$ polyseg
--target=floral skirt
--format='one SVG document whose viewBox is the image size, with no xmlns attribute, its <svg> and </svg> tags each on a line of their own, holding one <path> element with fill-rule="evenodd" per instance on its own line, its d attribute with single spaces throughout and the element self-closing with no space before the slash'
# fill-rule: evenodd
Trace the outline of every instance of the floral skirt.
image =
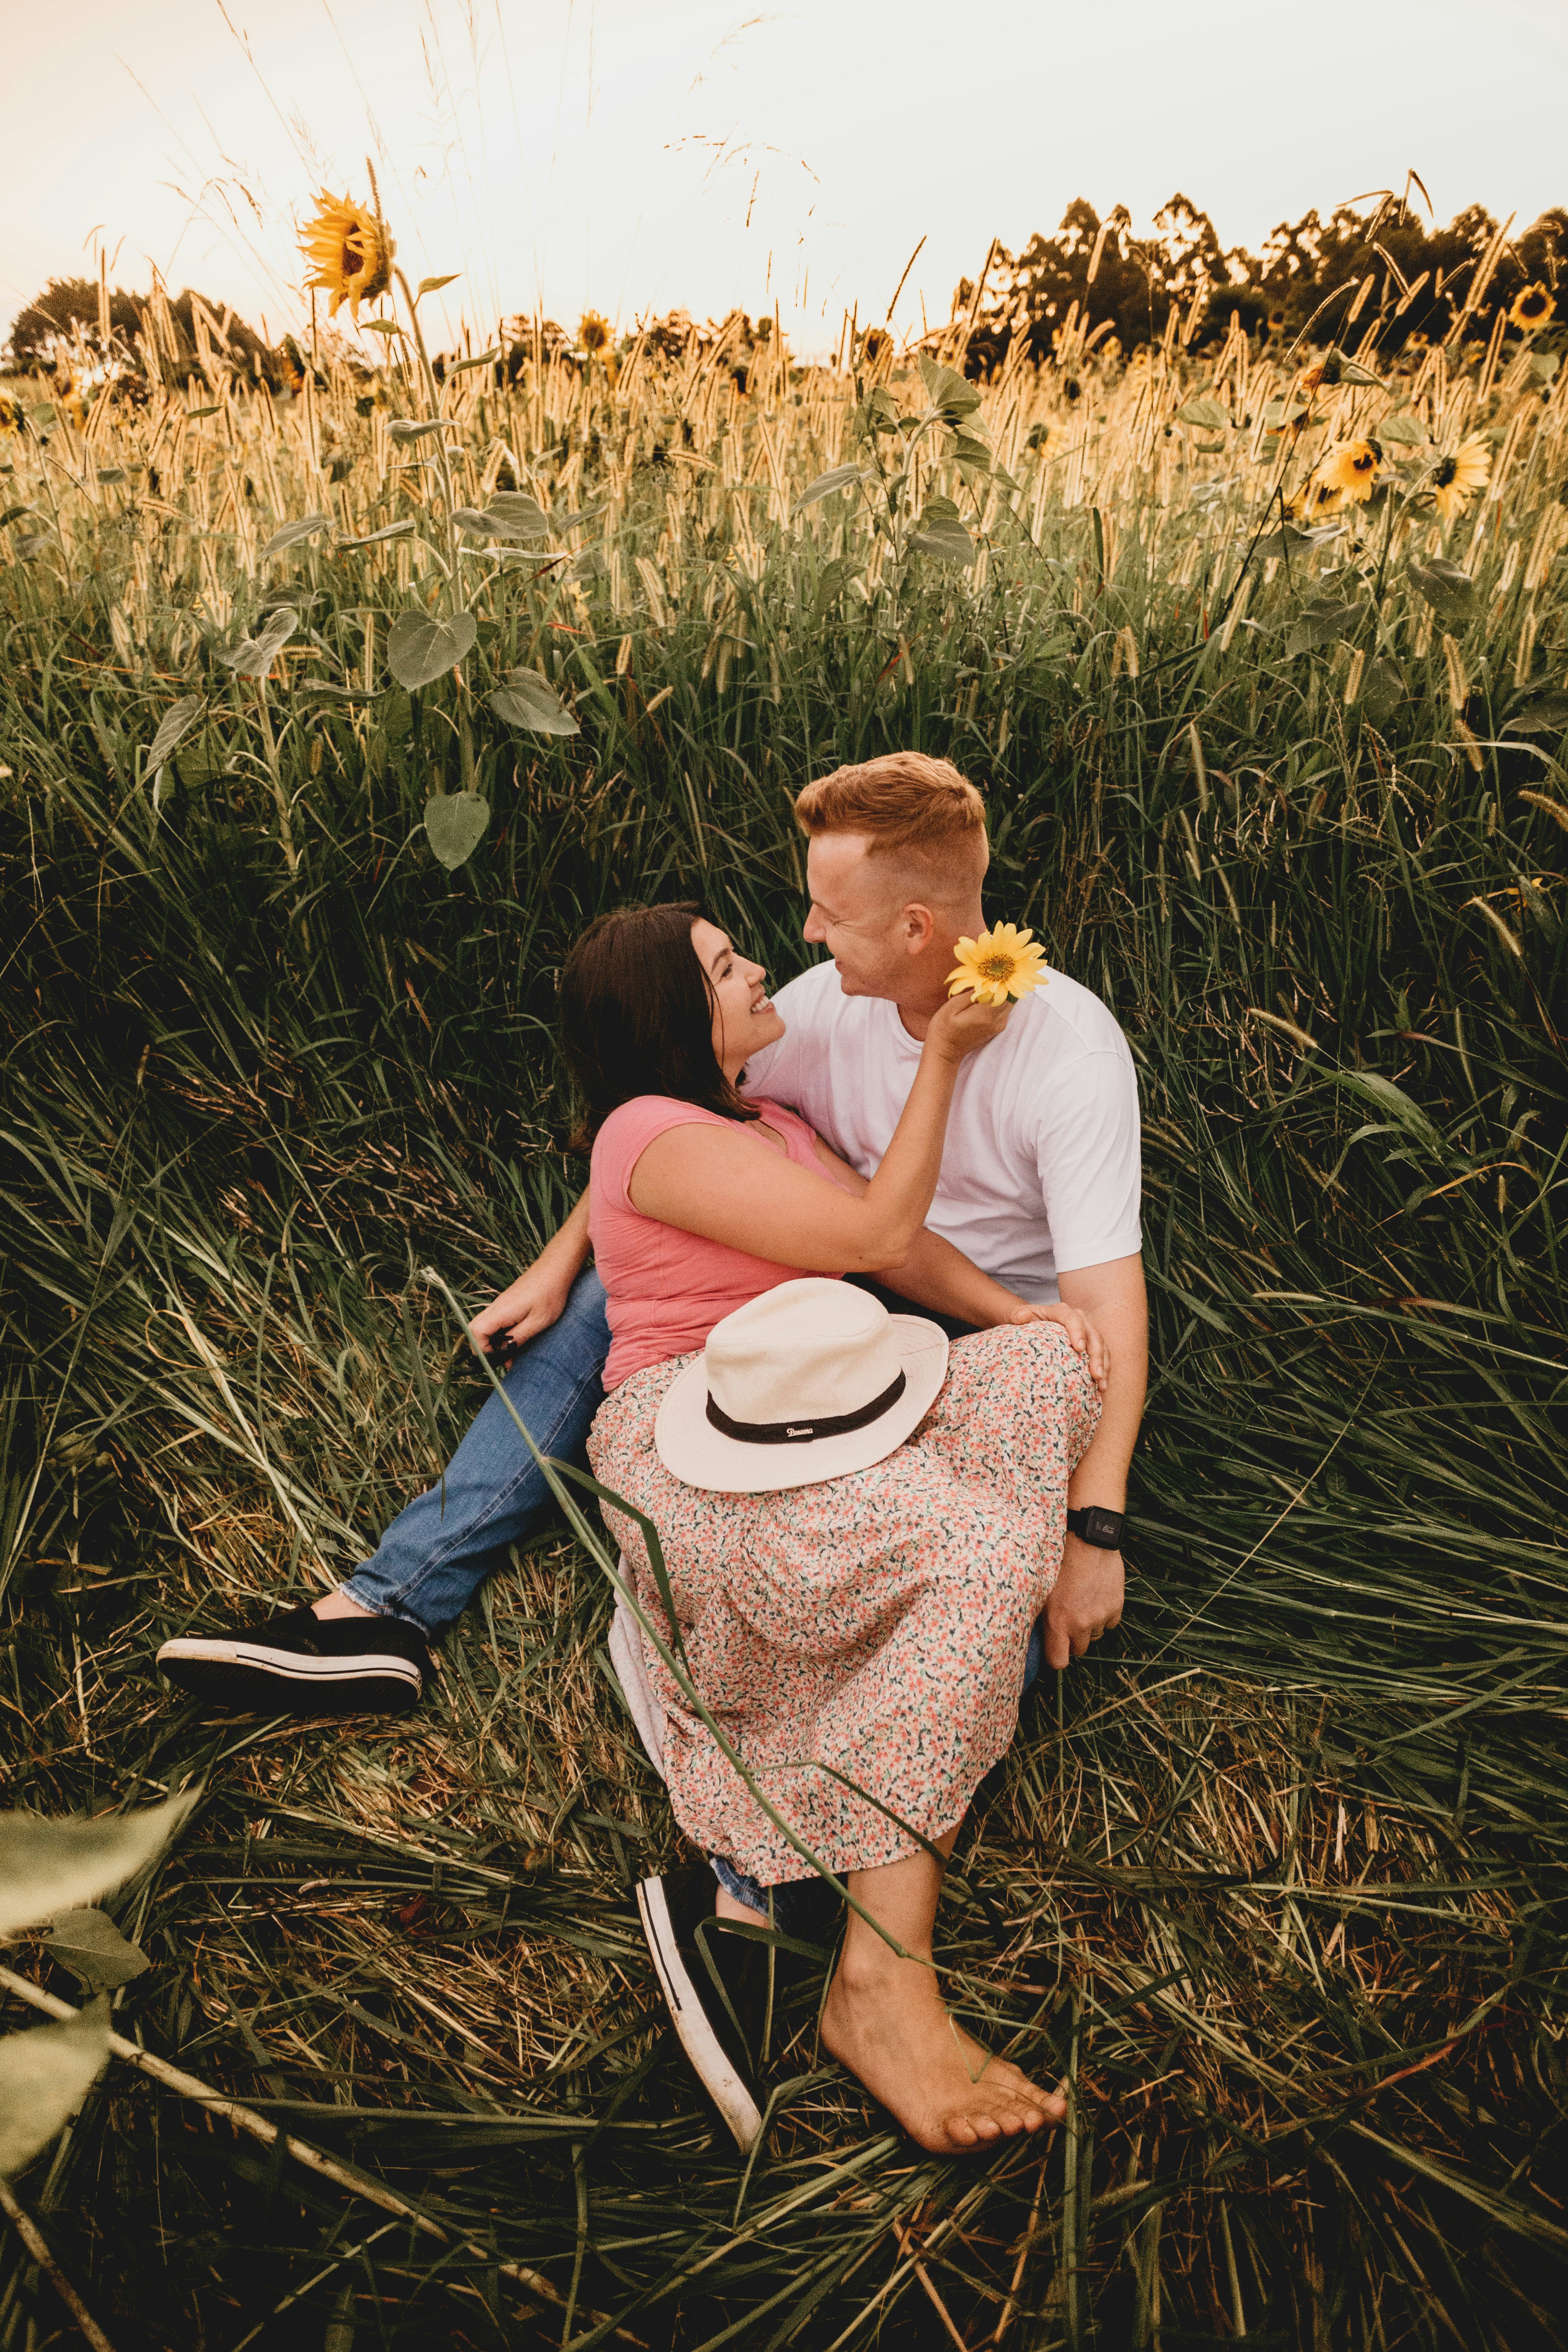
<svg viewBox="0 0 1568 2352">
<path fill-rule="evenodd" d="M 1053 1324 L 995 1328 L 952 1343 L 943 1390 L 910 1438 L 873 1467 L 828 1482 L 757 1496 L 710 1493 L 677 1481 L 654 1450 L 654 1420 L 665 1392 L 690 1356 L 646 1368 L 621 1383 L 596 1414 L 587 1446 L 595 1478 L 647 1515 L 658 1529 L 692 1682 L 773 1808 L 836 1873 L 893 1863 L 955 1824 L 1015 1732 L 1028 1633 L 1058 1574 L 1064 1545 L 1067 1482 L 1097 1428 L 1100 1402 L 1084 1361 Z M 811 1868 L 782 1836 L 651 1651 L 648 1670 L 667 1715 L 665 1769 L 675 1817 L 689 1837 L 766 1885 L 811 1876 Z M 637 1523 L 605 1506 L 646 1612 L 668 1642 L 670 1632 Z"/>
</svg>

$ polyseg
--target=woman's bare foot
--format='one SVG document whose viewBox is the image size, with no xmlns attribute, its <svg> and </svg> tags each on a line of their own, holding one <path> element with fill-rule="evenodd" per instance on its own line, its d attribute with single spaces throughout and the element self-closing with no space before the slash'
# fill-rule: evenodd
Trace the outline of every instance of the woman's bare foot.
<svg viewBox="0 0 1568 2352">
<path fill-rule="evenodd" d="M 898 1958 L 883 1947 L 879 1957 L 841 1959 L 825 2006 L 821 2030 L 824 2045 L 880 2101 L 920 2145 L 939 2154 L 963 2151 L 1063 2120 L 1066 2101 L 1039 2088 L 1008 2061 L 991 2056 L 948 2017 L 931 1969 Z"/>
</svg>

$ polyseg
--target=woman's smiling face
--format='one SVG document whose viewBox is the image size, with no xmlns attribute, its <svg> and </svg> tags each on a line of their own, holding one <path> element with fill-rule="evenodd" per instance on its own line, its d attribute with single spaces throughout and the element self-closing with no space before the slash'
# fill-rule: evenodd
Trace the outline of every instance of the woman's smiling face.
<svg viewBox="0 0 1568 2352">
<path fill-rule="evenodd" d="M 774 1009 L 764 987 L 764 968 L 742 956 L 731 944 L 726 934 L 707 919 L 700 917 L 692 925 L 691 945 L 709 979 L 713 999 L 712 1037 L 715 1057 L 732 1080 L 752 1055 L 784 1034 L 785 1025 Z"/>
</svg>

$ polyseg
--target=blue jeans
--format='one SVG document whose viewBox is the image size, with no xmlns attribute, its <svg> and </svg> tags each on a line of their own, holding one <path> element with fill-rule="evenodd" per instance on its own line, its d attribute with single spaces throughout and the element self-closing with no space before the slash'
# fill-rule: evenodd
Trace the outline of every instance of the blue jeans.
<svg viewBox="0 0 1568 2352">
<path fill-rule="evenodd" d="M 492 1392 L 466 1433 L 440 1483 L 413 1501 L 386 1529 L 374 1556 L 360 1566 L 340 1589 L 373 1612 L 404 1618 L 434 1635 L 456 1620 L 487 1576 L 505 1563 L 509 1546 L 525 1539 L 556 1514 L 555 1499 L 500 1396 Z M 610 1343 L 603 1286 L 592 1265 L 579 1274 L 560 1319 L 523 1346 L 504 1380 L 505 1393 L 542 1454 L 585 1466 L 585 1440 L 604 1393 L 601 1376 Z"/>
</svg>

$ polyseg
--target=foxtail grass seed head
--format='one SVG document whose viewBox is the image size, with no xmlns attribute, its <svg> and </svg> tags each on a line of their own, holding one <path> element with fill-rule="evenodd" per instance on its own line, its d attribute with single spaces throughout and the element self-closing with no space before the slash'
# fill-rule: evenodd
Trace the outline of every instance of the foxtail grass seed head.
<svg viewBox="0 0 1568 2352">
<path fill-rule="evenodd" d="M 1034 942 L 1032 930 L 1006 924 L 991 927 L 976 939 L 963 936 L 955 944 L 956 967 L 948 976 L 949 996 L 971 990 L 976 1002 L 1000 1007 L 1010 997 L 1017 999 L 1049 982 L 1043 950 Z"/>
<path fill-rule="evenodd" d="M 329 315 L 334 317 L 345 300 L 357 324 L 360 303 L 376 300 L 390 289 L 395 246 L 375 214 L 347 197 L 336 197 L 323 190 L 318 197 L 318 210 L 300 239 L 301 248 L 316 273 L 306 280 L 307 287 L 327 292 L 331 297 Z"/>
<path fill-rule="evenodd" d="M 1469 687 L 1460 650 L 1456 640 L 1447 633 L 1443 633 L 1442 647 L 1447 672 L 1448 697 L 1455 712 L 1462 712 L 1468 699 Z"/>
</svg>

